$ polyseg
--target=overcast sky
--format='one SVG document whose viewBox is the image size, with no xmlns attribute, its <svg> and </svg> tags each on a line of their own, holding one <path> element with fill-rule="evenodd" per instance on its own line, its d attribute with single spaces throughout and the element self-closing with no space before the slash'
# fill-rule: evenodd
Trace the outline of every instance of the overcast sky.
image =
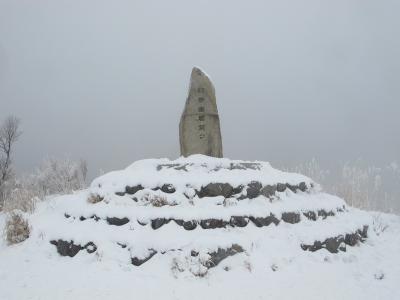
<svg viewBox="0 0 400 300">
<path fill-rule="evenodd" d="M 274 165 L 295 164 L 315 157 L 330 166 L 361 157 L 375 164 L 386 164 L 400 159 L 400 0 L 272 1 L 110 1 L 0 0 L 0 121 L 11 113 L 21 118 L 24 133 L 16 146 L 15 161 L 18 172 L 30 171 L 46 157 L 86 158 L 93 177 L 100 169 L 107 171 L 124 167 L 138 159 L 156 157 L 179 157 L 178 124 L 187 94 L 190 73 L 193 66 L 200 66 L 210 75 L 215 85 L 223 135 L 224 155 L 229 158 L 268 160 Z"/>
</svg>

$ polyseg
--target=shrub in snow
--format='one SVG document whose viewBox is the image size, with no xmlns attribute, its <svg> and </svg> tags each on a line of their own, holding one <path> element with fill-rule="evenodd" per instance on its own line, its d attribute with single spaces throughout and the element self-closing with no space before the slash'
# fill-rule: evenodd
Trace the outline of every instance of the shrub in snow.
<svg viewBox="0 0 400 300">
<path fill-rule="evenodd" d="M 10 244 L 16 244 L 22 242 L 28 238 L 29 238 L 30 230 L 28 222 L 20 213 L 16 212 L 11 212 L 6 222 L 5 229 L 6 239 L 9 245 Z"/>
<path fill-rule="evenodd" d="M 193 257 L 195 256 L 186 256 L 182 255 L 177 257 L 173 258 L 171 265 L 171 271 L 174 277 L 176 278 L 178 277 L 180 273 L 185 273 L 183 272 L 188 271 L 197 277 L 203 277 L 208 273 L 208 269 L 205 265 L 206 260 L 209 256 L 206 257 L 206 259 L 202 258 L 200 255 Z"/>
<path fill-rule="evenodd" d="M 32 213 L 34 211 L 37 198 L 33 190 L 23 185 L 19 185 L 9 192 L 4 202 L 3 207 L 4 212 L 11 212 L 15 210 L 20 210 L 20 211 Z"/>
<path fill-rule="evenodd" d="M 379 236 L 381 234 L 387 229 L 389 225 L 385 224 L 384 220 L 383 219 L 381 214 L 377 214 L 373 216 L 373 229 L 376 234 L 377 235 Z"/>
<path fill-rule="evenodd" d="M 145 192 L 141 198 L 141 201 L 146 205 L 150 205 L 156 207 L 161 207 L 167 205 L 173 206 L 177 204 L 177 203 L 169 201 L 167 197 L 163 195 L 157 193 Z"/>
<path fill-rule="evenodd" d="M 92 204 L 95 204 L 100 202 L 104 200 L 104 197 L 101 197 L 101 196 L 97 194 L 91 193 L 88 198 L 87 201 Z"/>
</svg>

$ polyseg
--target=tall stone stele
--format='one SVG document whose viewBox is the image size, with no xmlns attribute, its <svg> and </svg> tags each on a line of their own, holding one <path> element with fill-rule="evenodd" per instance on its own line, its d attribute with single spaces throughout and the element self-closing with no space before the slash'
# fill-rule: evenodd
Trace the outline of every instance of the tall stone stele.
<svg viewBox="0 0 400 300">
<path fill-rule="evenodd" d="M 179 128 L 181 155 L 185 157 L 194 154 L 201 154 L 218 158 L 223 157 L 221 131 L 214 87 L 210 79 L 203 71 L 196 67 L 194 67 L 191 74 L 189 91 L 184 110 L 181 117 Z"/>
</svg>

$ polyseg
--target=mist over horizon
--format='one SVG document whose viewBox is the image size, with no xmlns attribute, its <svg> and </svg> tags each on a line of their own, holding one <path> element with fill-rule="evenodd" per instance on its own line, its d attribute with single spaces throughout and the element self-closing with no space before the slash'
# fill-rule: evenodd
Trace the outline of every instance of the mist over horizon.
<svg viewBox="0 0 400 300">
<path fill-rule="evenodd" d="M 179 157 L 178 125 L 187 95 L 190 73 L 193 66 L 199 66 L 210 75 L 214 83 L 221 122 L 224 156 L 233 159 L 269 161 L 275 167 L 298 165 L 316 158 L 323 168 L 337 170 L 346 162 L 361 158 L 369 165 L 384 167 L 400 160 L 399 84 L 400 62 L 398 55 L 400 49 L 398 13 L 400 2 L 388 1 L 383 5 L 374 1 L 346 1 L 324 2 L 311 0 L 299 2 L 283 1 L 253 1 L 244 3 L 235 1 L 196 1 L 196 8 L 187 1 L 154 2 L 104 1 L 20 1 L 0 0 L 0 120 L 11 114 L 20 118 L 23 134 L 16 145 L 14 159 L 17 173 L 30 173 L 47 157 L 84 159 L 88 162 L 90 179 L 106 171 L 124 168 L 136 160 L 155 157 Z"/>
</svg>

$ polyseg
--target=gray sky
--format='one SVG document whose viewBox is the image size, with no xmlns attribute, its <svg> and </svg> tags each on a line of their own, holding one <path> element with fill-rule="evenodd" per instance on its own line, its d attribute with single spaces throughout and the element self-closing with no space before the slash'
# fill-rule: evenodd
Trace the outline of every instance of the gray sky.
<svg viewBox="0 0 400 300">
<path fill-rule="evenodd" d="M 138 159 L 154 157 L 175 157 L 179 156 L 178 137 L 178 123 L 185 101 L 191 67 L 197 65 L 210 74 L 216 89 L 222 129 L 225 156 L 230 158 L 268 160 L 274 165 L 295 164 L 314 157 L 329 165 L 361 157 L 377 165 L 400 159 L 400 0 L 275 1 L 106 1 L 0 0 L 0 120 L 10 113 L 20 117 L 24 133 L 17 145 L 15 156 L 16 167 L 19 172 L 33 170 L 46 156 L 84 158 L 88 161 L 93 177 L 101 168 L 105 171 L 124 167 Z"/>
</svg>

